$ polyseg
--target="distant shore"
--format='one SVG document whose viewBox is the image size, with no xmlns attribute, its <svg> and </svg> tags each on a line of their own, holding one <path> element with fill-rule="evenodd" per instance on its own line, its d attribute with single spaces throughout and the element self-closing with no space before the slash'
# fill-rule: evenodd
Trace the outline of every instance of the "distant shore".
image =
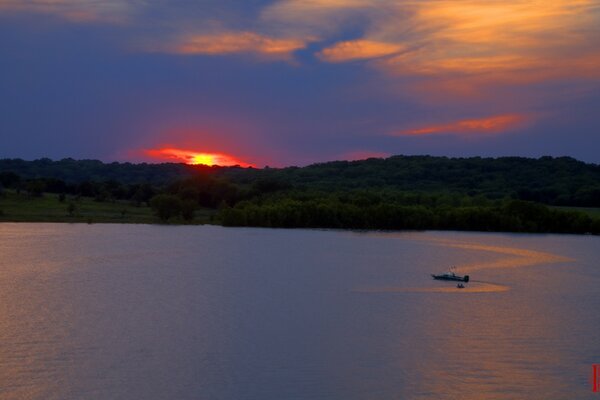
<svg viewBox="0 0 600 400">
<path fill-rule="evenodd" d="M 427 156 L 394 156 L 384 159 L 370 159 L 358 161 L 336 161 L 303 167 L 273 168 L 208 167 L 179 164 L 158 164 L 104 163 L 100 161 L 64 159 L 59 161 L 44 159 L 29 161 L 14 159 L 0 160 L 0 221 L 29 222 L 136 223 L 178 225 L 207 224 L 247 227 L 368 230 L 421 230 L 499 232 L 600 234 L 600 166 L 581 162 L 567 157 L 530 159 L 517 157 L 456 159 Z"/>
<path fill-rule="evenodd" d="M 196 210 L 194 217 L 191 221 L 185 221 L 178 217 L 163 222 L 156 216 L 148 205 L 144 204 L 137 206 L 126 201 L 108 201 L 100 202 L 88 197 L 77 197 L 67 196 L 62 199 L 60 195 L 47 193 L 37 197 L 33 197 L 26 194 L 18 194 L 12 191 L 7 191 L 0 198 L 0 222 L 46 222 L 69 223 L 106 223 L 198 225 L 214 222 L 215 210 L 205 209 Z"/>
<path fill-rule="evenodd" d="M 100 201 L 87 197 L 60 196 L 55 194 L 48 193 L 35 197 L 26 194 L 6 190 L 0 198 L 0 223 L 83 223 L 87 224 L 102 223 L 135 224 L 168 225 L 192 225 L 240 226 L 247 227 L 341 229 L 351 230 L 362 229 L 350 227 L 346 228 L 319 226 L 283 226 L 246 223 L 242 224 L 230 223 L 227 218 L 227 211 L 222 215 L 216 209 L 201 208 L 194 211 L 193 219 L 183 220 L 179 215 L 166 220 L 159 218 L 151 207 L 146 204 L 136 205 L 126 201 Z M 528 233 L 541 233 L 506 229 L 490 229 L 486 230 L 472 229 L 463 229 L 459 227 L 450 227 L 443 229 L 432 227 L 425 227 L 421 229 L 407 228 L 399 230 L 445 230 L 499 232 Z M 564 211 L 576 211 L 584 213 L 593 218 L 599 218 L 600 209 L 588 208 L 575 208 L 565 207 L 557 209 Z M 562 233 L 585 234 L 590 232 L 544 232 L 548 233 Z M 371 228 L 369 230 L 397 230 L 399 229 Z"/>
</svg>

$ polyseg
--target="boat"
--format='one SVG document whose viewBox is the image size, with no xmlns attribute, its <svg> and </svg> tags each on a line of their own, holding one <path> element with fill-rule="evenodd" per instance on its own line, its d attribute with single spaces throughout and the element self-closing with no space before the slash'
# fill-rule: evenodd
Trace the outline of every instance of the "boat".
<svg viewBox="0 0 600 400">
<path fill-rule="evenodd" d="M 442 274 L 431 274 L 432 278 L 438 280 L 454 281 L 465 282 L 469 282 L 469 275 L 467 275 L 461 276 L 456 274 L 454 268 L 450 268 L 450 271 Z"/>
<path fill-rule="evenodd" d="M 458 283 L 460 284 L 457 284 L 457 288 L 461 289 L 466 287 L 462 284 L 462 283 Z"/>
</svg>

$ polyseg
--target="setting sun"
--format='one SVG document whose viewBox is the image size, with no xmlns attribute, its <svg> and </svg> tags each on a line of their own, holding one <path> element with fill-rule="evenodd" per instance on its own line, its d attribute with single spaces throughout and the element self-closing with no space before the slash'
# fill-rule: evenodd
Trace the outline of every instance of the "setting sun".
<svg viewBox="0 0 600 400">
<path fill-rule="evenodd" d="M 145 154 L 153 158 L 171 162 L 179 162 L 194 165 L 206 165 L 211 166 L 215 165 L 220 166 L 233 166 L 238 165 L 244 167 L 252 167 L 253 165 L 242 161 L 230 155 L 219 153 L 213 153 L 199 152 L 191 150 L 187 150 L 172 148 L 163 148 L 159 149 L 146 150 Z"/>
</svg>

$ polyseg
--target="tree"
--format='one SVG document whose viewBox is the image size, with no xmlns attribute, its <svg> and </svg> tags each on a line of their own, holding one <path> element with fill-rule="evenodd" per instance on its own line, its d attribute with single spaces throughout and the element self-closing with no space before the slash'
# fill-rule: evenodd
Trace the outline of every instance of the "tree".
<svg viewBox="0 0 600 400">
<path fill-rule="evenodd" d="M 28 181 L 26 187 L 28 192 L 30 196 L 35 197 L 42 197 L 44 192 L 45 186 L 43 182 L 39 180 Z"/>
<path fill-rule="evenodd" d="M 21 180 L 20 176 L 13 172 L 9 171 L 4 171 L 6 172 L 0 172 L 0 184 L 1 184 L 6 187 L 15 187 L 19 184 Z"/>
<path fill-rule="evenodd" d="M 67 211 L 69 215 L 70 216 L 74 216 L 75 212 L 77 209 L 77 207 L 75 203 L 71 201 L 67 207 Z"/>
<path fill-rule="evenodd" d="M 191 201 L 195 203 L 198 201 L 199 195 L 199 191 L 197 188 L 191 187 L 184 187 L 180 189 L 178 194 L 180 198 L 184 201 Z"/>
<path fill-rule="evenodd" d="M 149 202 L 151 198 L 155 195 L 155 192 L 151 185 L 147 184 L 136 185 L 130 188 L 135 191 L 131 197 L 134 204 L 138 207 L 140 207 L 142 202 Z"/>
<path fill-rule="evenodd" d="M 181 200 L 176 196 L 168 194 L 161 194 L 153 197 L 150 201 L 150 205 L 153 210 L 158 217 L 163 221 L 167 221 L 171 218 L 176 216 L 180 214 L 181 210 Z"/>
<path fill-rule="evenodd" d="M 182 218 L 186 221 L 191 221 L 194 219 L 196 207 L 196 202 L 192 200 L 185 200 L 181 202 L 181 214 Z"/>
</svg>

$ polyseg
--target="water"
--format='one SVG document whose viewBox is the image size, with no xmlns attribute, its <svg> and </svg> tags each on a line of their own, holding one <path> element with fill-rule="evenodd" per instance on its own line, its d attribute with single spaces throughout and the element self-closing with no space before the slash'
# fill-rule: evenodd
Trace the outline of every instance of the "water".
<svg viewBox="0 0 600 400">
<path fill-rule="evenodd" d="M 600 363 L 600 240 L 589 236 L 492 234 L 444 232 L 392 233 L 118 225 L 0 224 L 0 399 L 466 399 L 592 399 L 590 380 L 592 363 Z M 453 284 L 431 280 L 430 272 L 442 272 L 451 264 L 472 277 L 467 289 L 456 289 Z"/>
</svg>

